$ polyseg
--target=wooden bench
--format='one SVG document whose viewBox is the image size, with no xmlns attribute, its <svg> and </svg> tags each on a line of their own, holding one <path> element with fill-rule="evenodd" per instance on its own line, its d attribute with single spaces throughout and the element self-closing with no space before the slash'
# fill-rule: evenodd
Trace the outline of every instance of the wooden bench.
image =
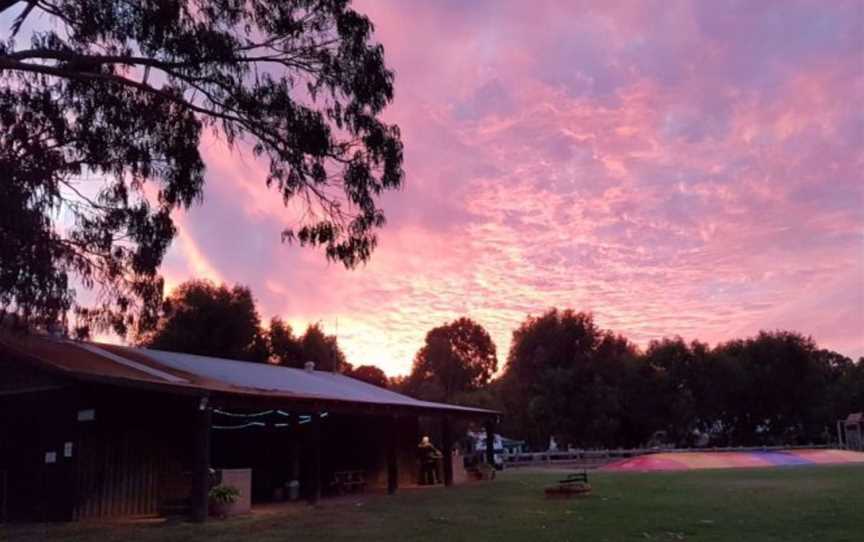
<svg viewBox="0 0 864 542">
<path fill-rule="evenodd" d="M 334 472 L 330 487 L 335 489 L 340 495 L 352 492 L 364 492 L 366 487 L 365 471 L 359 470 L 351 470 L 349 471 L 340 471 Z"/>
<path fill-rule="evenodd" d="M 588 481 L 587 471 L 583 469 L 581 472 L 574 473 L 557 482 L 557 485 L 545 488 L 545 495 L 547 499 L 567 499 L 589 494 L 592 488 Z"/>
<path fill-rule="evenodd" d="M 587 470 L 584 469 L 580 472 L 569 474 L 565 479 L 557 481 L 561 485 L 568 485 L 580 483 L 587 484 L 588 480 Z"/>
</svg>

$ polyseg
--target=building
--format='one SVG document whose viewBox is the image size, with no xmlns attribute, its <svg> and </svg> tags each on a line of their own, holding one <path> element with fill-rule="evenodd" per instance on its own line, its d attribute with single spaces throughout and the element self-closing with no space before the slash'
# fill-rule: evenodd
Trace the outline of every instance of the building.
<svg viewBox="0 0 864 542">
<path fill-rule="evenodd" d="M 850 413 L 845 420 L 841 420 L 837 421 L 838 439 L 840 447 L 852 450 L 864 451 L 864 412 Z"/>
<path fill-rule="evenodd" d="M 167 513 L 182 510 L 201 522 L 206 518 L 211 468 L 252 469 L 252 499 L 264 500 L 278 488 L 297 479 L 302 495 L 314 503 L 327 491 L 335 473 L 350 470 L 362 472 L 368 484 L 395 492 L 400 484 L 416 483 L 419 417 L 440 419 L 445 457 L 452 447 L 451 419 L 468 418 L 485 422 L 491 433 L 496 415 L 494 411 L 421 401 L 338 374 L 175 353 L 31 335 L 19 336 L 0 330 L 0 520 L 67 520 Z M 444 461 L 445 484 L 453 483 L 452 462 Z"/>
</svg>

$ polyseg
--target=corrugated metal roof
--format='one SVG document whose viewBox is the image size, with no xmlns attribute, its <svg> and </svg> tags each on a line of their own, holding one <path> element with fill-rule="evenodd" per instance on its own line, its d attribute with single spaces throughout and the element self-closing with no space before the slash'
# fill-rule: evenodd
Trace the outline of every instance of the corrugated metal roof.
<svg viewBox="0 0 864 542">
<path fill-rule="evenodd" d="M 425 410 L 443 410 L 482 414 L 495 414 L 494 411 L 419 400 L 339 374 L 322 371 L 311 371 L 266 364 L 246 362 L 180 353 L 61 339 L 45 336 L 14 336 L 3 333 L 0 337 L 0 343 L 33 362 L 73 376 L 93 377 L 103 380 L 108 379 L 119 384 L 139 382 L 184 390 L 203 390 L 221 393 L 265 396 L 273 398 L 319 400 L 374 405 L 394 406 Z"/>
</svg>

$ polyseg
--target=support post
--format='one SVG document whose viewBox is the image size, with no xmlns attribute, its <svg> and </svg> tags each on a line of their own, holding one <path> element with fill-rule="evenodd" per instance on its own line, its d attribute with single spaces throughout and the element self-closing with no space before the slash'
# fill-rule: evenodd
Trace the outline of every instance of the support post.
<svg viewBox="0 0 864 542">
<path fill-rule="evenodd" d="M 82 402 L 80 386 L 75 386 L 71 393 L 71 408 L 68 415 L 64 416 L 67 426 L 64 430 L 68 432 L 67 436 L 68 440 L 64 441 L 64 460 L 70 460 L 68 486 L 70 488 L 68 510 L 66 519 L 75 521 L 79 520 L 79 503 L 82 502 L 80 478 L 81 460 L 81 451 L 83 439 L 82 424 L 77 421 L 77 413 Z M 67 443 L 71 443 L 71 458 L 67 458 L 65 447 Z M 5 511 L 0 508 L 0 523 L 4 519 Z M 4 498 L 9 499 L 4 493 Z M 6 488 L 0 488 L 1 492 Z"/>
<path fill-rule="evenodd" d="M 311 413 L 310 428 L 310 465 L 309 480 L 310 484 L 309 493 L 309 503 L 314 506 L 319 502 L 321 495 L 321 419 L 319 411 Z"/>
<path fill-rule="evenodd" d="M 387 480 L 388 494 L 394 494 L 398 488 L 398 428 L 398 420 L 396 416 L 391 416 L 388 423 L 387 446 Z"/>
<path fill-rule="evenodd" d="M 837 429 L 838 447 L 842 449 L 846 447 L 843 440 L 844 422 L 841 420 L 837 420 Z"/>
<path fill-rule="evenodd" d="M 485 457 L 487 464 L 494 467 L 494 442 L 495 420 L 490 418 L 485 422 L 486 440 L 486 452 Z"/>
<path fill-rule="evenodd" d="M 445 415 L 442 418 L 442 439 L 443 471 L 444 485 L 448 487 L 453 485 L 453 448 L 451 423 L 449 417 Z"/>
<path fill-rule="evenodd" d="M 205 522 L 208 516 L 209 499 L 210 463 L 211 446 L 210 437 L 212 418 L 212 412 L 209 406 L 207 396 L 198 399 L 195 405 L 193 435 L 194 442 L 191 505 L 192 503 L 192 520 L 198 522 Z"/>
</svg>

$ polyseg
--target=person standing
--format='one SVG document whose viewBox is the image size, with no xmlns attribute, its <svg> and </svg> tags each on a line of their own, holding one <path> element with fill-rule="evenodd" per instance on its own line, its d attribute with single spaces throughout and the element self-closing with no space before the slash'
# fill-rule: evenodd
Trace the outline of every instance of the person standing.
<svg viewBox="0 0 864 542">
<path fill-rule="evenodd" d="M 420 485 L 432 485 L 438 483 L 437 462 L 442 456 L 441 452 L 436 449 L 432 444 L 428 436 L 423 436 L 418 447 L 418 453 L 421 465 L 421 470 Z"/>
</svg>

